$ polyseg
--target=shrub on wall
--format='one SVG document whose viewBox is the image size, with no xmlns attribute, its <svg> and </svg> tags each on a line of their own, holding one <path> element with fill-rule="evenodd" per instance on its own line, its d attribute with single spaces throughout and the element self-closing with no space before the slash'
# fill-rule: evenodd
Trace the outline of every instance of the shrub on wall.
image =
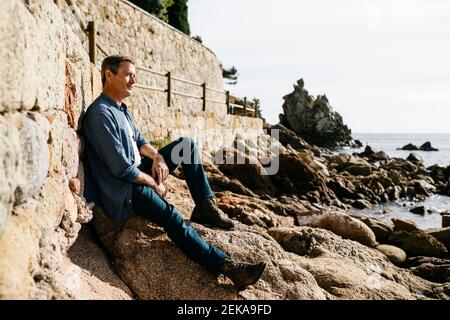
<svg viewBox="0 0 450 320">
<path fill-rule="evenodd" d="M 138 6 L 144 10 L 157 17 L 165 22 L 169 23 L 168 12 L 168 8 L 174 4 L 174 0 L 131 0 L 129 1 Z"/>
<path fill-rule="evenodd" d="M 188 19 L 188 11 L 187 0 L 174 0 L 174 2 L 168 9 L 168 14 L 169 24 L 181 31 L 187 35 L 190 35 L 190 29 Z"/>
</svg>

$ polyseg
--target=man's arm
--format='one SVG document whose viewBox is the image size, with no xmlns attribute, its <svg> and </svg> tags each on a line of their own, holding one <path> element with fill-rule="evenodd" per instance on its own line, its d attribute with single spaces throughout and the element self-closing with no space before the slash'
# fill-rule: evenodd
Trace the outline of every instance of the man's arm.
<svg viewBox="0 0 450 320">
<path fill-rule="evenodd" d="M 158 153 L 158 152 L 154 147 L 147 143 L 141 145 L 139 150 L 140 154 L 153 160 L 152 171 L 152 175 L 157 181 L 158 185 L 162 183 L 169 175 L 169 170 L 167 165 L 162 155 Z"/>
<path fill-rule="evenodd" d="M 139 150 L 141 155 L 151 159 L 154 160 L 155 158 L 158 154 L 158 152 L 154 147 L 147 143 L 140 145 Z"/>
<path fill-rule="evenodd" d="M 140 173 L 133 182 L 137 184 L 141 184 L 146 185 L 150 187 L 156 191 L 161 197 L 164 197 L 166 193 L 166 187 L 162 184 L 157 184 L 155 180 L 149 175 L 144 172 L 141 171 Z"/>
</svg>

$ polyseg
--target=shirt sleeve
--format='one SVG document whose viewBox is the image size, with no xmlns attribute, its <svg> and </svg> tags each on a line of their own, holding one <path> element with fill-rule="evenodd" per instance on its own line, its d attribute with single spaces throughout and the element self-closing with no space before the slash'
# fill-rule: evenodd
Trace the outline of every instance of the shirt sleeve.
<svg viewBox="0 0 450 320">
<path fill-rule="evenodd" d="M 140 171 L 132 162 L 132 160 L 127 158 L 124 148 L 119 137 L 119 128 L 113 116 L 107 110 L 100 110 L 97 112 L 92 113 L 89 119 L 88 124 L 89 129 L 92 133 L 89 140 L 101 159 L 115 176 L 132 183 L 140 173 Z"/>
<path fill-rule="evenodd" d="M 136 129 L 136 143 L 139 150 L 141 146 L 145 144 L 149 144 L 148 143 L 146 140 L 137 128 Z"/>
</svg>

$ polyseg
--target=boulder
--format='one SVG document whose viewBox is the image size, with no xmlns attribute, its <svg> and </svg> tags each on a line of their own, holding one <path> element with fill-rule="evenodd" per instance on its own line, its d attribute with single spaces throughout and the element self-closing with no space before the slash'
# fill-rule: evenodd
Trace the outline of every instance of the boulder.
<svg viewBox="0 0 450 320">
<path fill-rule="evenodd" d="M 448 252 L 444 244 L 439 241 L 434 237 L 426 233 L 421 230 L 409 232 L 407 231 L 402 230 L 398 231 L 394 231 L 389 238 L 389 242 L 394 245 L 404 250 L 408 256 L 424 256 L 441 257 L 447 255 Z"/>
<path fill-rule="evenodd" d="M 294 91 L 284 97 L 283 109 L 284 113 L 280 118 L 281 124 L 292 130 L 309 143 L 323 147 L 329 147 L 349 145 L 352 140 L 351 131 L 343 122 L 341 115 L 334 111 L 325 95 L 318 96 L 315 100 L 304 87 L 304 82 L 301 78 L 294 87 Z"/>
<path fill-rule="evenodd" d="M 450 282 L 450 260 L 448 264 L 439 265 L 427 264 L 422 264 L 416 267 L 410 268 L 413 274 L 430 281 L 439 283 L 443 283 Z"/>
<path fill-rule="evenodd" d="M 270 194 L 274 193 L 274 187 L 268 174 L 265 174 L 265 170 L 257 158 L 243 154 L 243 153 L 233 148 L 224 148 L 215 153 L 215 158 L 220 154 L 223 163 L 218 166 L 221 172 L 230 177 L 236 178 L 243 184 L 251 190 L 256 193 L 260 192 Z"/>
<path fill-rule="evenodd" d="M 380 245 L 376 247 L 376 249 L 386 255 L 393 264 L 398 265 L 402 264 L 406 259 L 406 253 L 401 249 L 397 247 L 390 245 Z"/>
<path fill-rule="evenodd" d="M 376 150 L 371 147 L 372 146 L 367 145 L 364 151 L 364 152 L 359 153 L 358 156 L 363 157 L 365 157 L 372 161 L 382 161 L 389 160 L 389 157 L 384 151 L 380 150 Z"/>
<path fill-rule="evenodd" d="M 436 228 L 428 229 L 427 228 L 426 233 L 432 236 L 445 245 L 448 250 L 450 250 L 450 227 L 445 227 L 441 228 Z"/>
<path fill-rule="evenodd" d="M 357 218 L 366 224 L 374 233 L 376 237 L 376 240 L 380 243 L 387 243 L 390 235 L 394 230 L 393 225 L 390 223 L 383 221 L 379 219 L 369 217 L 353 216 L 353 217 Z"/>
<path fill-rule="evenodd" d="M 358 199 L 352 202 L 352 206 L 358 209 L 362 209 L 371 208 L 372 206 L 372 204 L 368 201 L 364 199 Z"/>
<path fill-rule="evenodd" d="M 431 208 L 424 206 L 416 206 L 418 207 L 411 208 L 409 211 L 416 214 L 423 215 L 430 213 L 433 211 Z"/>
<path fill-rule="evenodd" d="M 421 157 L 415 153 L 410 153 L 408 157 L 405 159 L 414 163 L 419 163 L 423 162 L 423 161 L 422 157 Z"/>
<path fill-rule="evenodd" d="M 420 149 L 416 146 L 410 143 L 402 147 L 397 149 L 398 150 L 418 150 Z"/>
<path fill-rule="evenodd" d="M 445 214 L 443 215 L 442 216 L 442 227 L 444 228 L 446 227 L 450 227 L 450 214 Z"/>
<path fill-rule="evenodd" d="M 393 231 L 411 231 L 411 232 L 415 231 L 420 230 L 416 224 L 416 223 L 410 220 L 406 219 L 401 220 L 403 219 L 392 218 L 391 221 L 393 222 L 394 226 Z"/>
<path fill-rule="evenodd" d="M 364 165 L 359 164 L 355 165 L 351 165 L 344 168 L 343 171 L 345 171 L 353 175 L 358 176 L 368 176 L 372 174 L 372 169 L 370 165 Z"/>
<path fill-rule="evenodd" d="M 393 265 L 383 253 L 360 244 L 354 241 L 346 240 L 326 230 L 308 227 L 288 227 L 268 229 L 268 233 L 287 251 L 292 252 L 299 256 L 302 267 L 314 276 L 319 286 L 328 292 L 332 298 L 347 299 L 419 299 L 435 297 L 446 298 L 448 295 L 442 285 L 432 283 L 415 276 L 408 270 L 399 268 Z"/>
<path fill-rule="evenodd" d="M 317 191 L 320 195 L 322 201 L 329 202 L 332 196 L 329 191 L 326 184 L 327 176 L 327 172 L 319 168 L 316 163 L 312 161 L 305 155 L 301 153 L 296 154 L 294 153 L 289 153 L 285 154 L 281 154 L 279 161 L 280 166 L 279 171 L 275 179 L 283 179 L 286 181 L 290 181 L 291 185 L 295 187 L 297 194 L 306 194 L 310 191 Z"/>
<path fill-rule="evenodd" d="M 339 171 L 341 171 L 350 166 L 356 166 L 360 165 L 361 166 L 370 167 L 370 164 L 365 160 L 355 156 L 349 154 L 345 154 L 341 153 L 342 154 L 335 155 L 328 159 L 328 162 Z"/>
<path fill-rule="evenodd" d="M 169 299 L 173 300 L 184 299 L 225 299 L 229 300 L 242 299 L 325 299 L 327 295 L 324 290 L 320 288 L 312 275 L 303 268 L 295 255 L 286 252 L 269 236 L 256 227 L 251 227 L 240 225 L 232 231 L 214 230 L 192 223 L 198 234 L 208 242 L 219 248 L 235 259 L 246 261 L 266 261 L 268 265 L 261 279 L 255 284 L 239 292 L 234 287 L 230 280 L 222 276 L 216 278 L 190 259 L 179 249 L 169 239 L 162 229 L 138 217 L 130 219 L 123 224 L 118 225 L 107 217 L 96 212 L 94 219 L 97 231 L 112 255 L 118 273 L 124 281 L 140 299 Z"/>
<path fill-rule="evenodd" d="M 316 152 L 317 147 L 310 145 L 305 140 L 300 137 L 293 131 L 278 123 L 278 124 L 271 126 L 268 131 L 269 135 L 273 130 L 278 130 L 279 140 L 282 145 L 286 147 L 289 145 L 295 150 L 299 151 L 302 150 L 315 150 Z"/>
<path fill-rule="evenodd" d="M 438 149 L 434 148 L 431 146 L 431 142 L 428 141 L 426 142 L 422 145 L 421 145 L 419 149 L 422 151 L 439 151 Z"/>
<path fill-rule="evenodd" d="M 317 227 L 329 230 L 336 234 L 341 236 L 346 239 L 350 239 L 361 243 L 365 245 L 370 247 L 374 247 L 378 244 L 374 233 L 367 225 L 360 221 L 344 213 L 338 212 L 331 212 L 333 213 L 323 214 L 320 218 L 316 223 Z"/>
<path fill-rule="evenodd" d="M 414 257 L 411 257 L 407 258 L 405 262 L 402 265 L 402 267 L 407 268 L 415 267 L 423 264 L 442 265 L 449 264 L 450 260 L 449 259 L 445 259 L 433 257 L 423 256 L 418 256 Z"/>
</svg>

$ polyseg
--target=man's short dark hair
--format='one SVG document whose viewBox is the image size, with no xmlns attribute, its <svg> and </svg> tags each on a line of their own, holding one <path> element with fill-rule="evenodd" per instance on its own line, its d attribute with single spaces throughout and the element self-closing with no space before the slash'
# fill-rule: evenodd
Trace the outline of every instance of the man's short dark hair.
<svg viewBox="0 0 450 320">
<path fill-rule="evenodd" d="M 109 56 L 103 60 L 102 64 L 101 69 L 102 84 L 104 85 L 106 81 L 106 77 L 105 74 L 106 70 L 109 70 L 115 74 L 117 74 L 121 62 L 130 62 L 133 64 L 135 64 L 133 59 L 131 57 L 118 55 L 111 55 L 113 56 Z"/>
</svg>

